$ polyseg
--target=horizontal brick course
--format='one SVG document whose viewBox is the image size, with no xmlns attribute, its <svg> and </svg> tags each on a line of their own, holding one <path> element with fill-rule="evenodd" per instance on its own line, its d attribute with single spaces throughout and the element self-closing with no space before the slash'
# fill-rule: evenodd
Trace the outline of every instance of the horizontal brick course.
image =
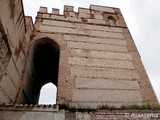
<svg viewBox="0 0 160 120">
<path fill-rule="evenodd" d="M 110 45 L 100 44 L 90 43 L 76 42 L 67 42 L 67 46 L 71 48 L 85 49 L 90 50 L 98 50 L 105 51 L 120 52 L 128 52 L 127 48 L 124 46 L 120 46 Z"/>
<path fill-rule="evenodd" d="M 85 35 L 99 37 L 115 38 L 119 39 L 123 39 L 123 35 L 120 33 L 109 32 L 99 31 L 89 30 L 81 29 L 65 28 L 51 26 L 47 26 L 41 25 L 39 29 L 41 33 L 42 32 L 46 32 L 53 33 L 53 32 L 58 33 L 65 33 L 72 34 Z"/>
<path fill-rule="evenodd" d="M 46 20 L 44 19 L 42 23 L 44 25 L 54 26 L 65 27 L 73 28 L 86 29 L 94 30 L 105 31 L 114 32 L 118 32 L 122 33 L 122 28 L 118 28 L 105 26 L 91 25 L 84 24 L 78 23 L 74 23 L 62 21 L 50 20 Z M 59 18 L 61 19 L 62 18 L 63 20 L 63 16 L 53 16 L 58 19 Z M 93 20 L 93 24 L 95 19 L 90 19 L 91 20 L 89 20 L 91 24 Z M 97 20 L 97 22 L 99 22 L 102 20 Z M 74 17 L 73 19 L 75 19 Z"/>
<path fill-rule="evenodd" d="M 70 57 L 69 60 L 69 64 L 74 65 L 90 66 L 95 67 L 100 67 L 115 68 L 121 68 L 132 69 L 134 68 L 132 62 L 128 61 L 112 60 L 103 59 L 89 58 L 84 58 L 74 57 Z"/>
<path fill-rule="evenodd" d="M 127 44 L 125 40 L 117 39 L 106 38 L 92 37 L 81 36 L 71 35 L 65 35 L 63 36 L 64 40 L 69 41 L 74 41 L 83 42 L 100 43 L 98 44 L 102 43 L 101 44 L 105 43 L 106 44 L 121 45 L 126 45 Z"/>
<path fill-rule="evenodd" d="M 142 102 L 142 100 L 141 93 L 138 91 L 121 90 L 80 90 L 74 89 L 73 92 L 73 101 L 86 102 L 84 101 L 97 102 L 105 102 L 103 101 L 108 102 L 106 101 L 117 102 Z"/>
<path fill-rule="evenodd" d="M 75 81 L 75 86 L 76 88 L 89 89 L 121 89 L 125 90 L 125 89 L 127 90 L 128 89 L 132 90 L 131 89 L 133 90 L 140 89 L 139 85 L 137 81 L 133 81 L 119 80 L 114 80 L 110 79 L 112 80 L 101 79 L 85 78 L 76 78 Z"/>
<path fill-rule="evenodd" d="M 113 69 L 101 68 L 85 67 L 79 67 L 77 66 L 73 67 L 72 65 L 71 70 L 71 74 L 72 76 L 83 77 L 98 78 L 102 78 L 111 79 L 109 78 L 116 79 L 121 79 L 134 80 L 139 79 L 139 77 L 136 71 L 135 70 L 121 69 Z"/>
<path fill-rule="evenodd" d="M 71 55 L 74 56 L 81 57 L 96 58 L 103 58 L 117 60 L 127 60 L 131 61 L 132 59 L 131 54 L 127 53 L 121 53 L 109 52 L 103 51 L 89 50 L 75 49 L 71 49 Z"/>
</svg>

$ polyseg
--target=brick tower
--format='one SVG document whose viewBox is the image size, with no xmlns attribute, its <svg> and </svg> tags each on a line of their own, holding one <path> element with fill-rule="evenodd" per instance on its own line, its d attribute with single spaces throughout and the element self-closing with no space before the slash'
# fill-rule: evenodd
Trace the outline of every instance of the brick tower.
<svg viewBox="0 0 160 120">
<path fill-rule="evenodd" d="M 34 64 L 39 66 L 48 61 L 48 66 L 52 66 L 54 67 L 49 67 L 44 71 L 39 71 L 45 67 L 35 69 L 37 68 L 32 68 L 33 72 L 31 73 L 36 73 L 41 74 L 45 73 L 47 75 L 37 77 L 46 79 L 40 83 L 38 82 L 35 84 L 43 84 L 49 81 L 55 84 L 58 88 L 57 103 L 60 104 L 68 104 L 71 106 L 87 106 L 96 107 L 103 104 L 119 106 L 122 105 L 126 105 L 150 103 L 158 103 L 145 70 L 134 42 L 131 36 L 119 9 L 93 5 L 91 5 L 89 9 L 85 8 L 79 8 L 78 12 L 74 12 L 72 6 L 64 6 L 64 14 L 60 15 L 58 9 L 52 9 L 52 13 L 48 13 L 46 7 L 40 7 L 36 18 L 35 27 L 33 34 L 33 38 L 30 45 L 30 51 L 29 55 L 32 54 L 36 58 L 37 54 L 37 60 Z M 58 75 L 53 76 L 48 74 L 51 71 Z M 45 57 L 49 60 L 39 61 L 40 59 Z M 39 55 L 41 51 L 45 51 L 43 55 Z M 50 58 L 51 54 L 53 54 L 55 58 Z M 32 55 L 27 58 L 33 59 Z M 36 76 L 29 73 L 30 76 Z M 47 52 L 49 56 L 45 56 Z M 50 54 L 46 51 L 50 51 Z M 53 62 L 56 65 L 52 65 Z"/>
</svg>

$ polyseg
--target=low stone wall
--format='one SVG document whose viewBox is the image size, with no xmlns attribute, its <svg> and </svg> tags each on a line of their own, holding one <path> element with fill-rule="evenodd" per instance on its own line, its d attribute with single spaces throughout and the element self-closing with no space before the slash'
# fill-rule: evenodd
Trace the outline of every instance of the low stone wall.
<svg viewBox="0 0 160 120">
<path fill-rule="evenodd" d="M 63 110 L 58 110 L 58 106 L 56 105 L 0 105 L 0 120 L 64 120 L 65 118 L 65 111 Z"/>
<path fill-rule="evenodd" d="M 59 110 L 59 106 L 57 105 L 29 105 L 15 104 L 17 105 L 9 104 L 0 104 L 0 120 L 160 120 L 160 110 L 92 110 L 88 109 L 82 110 L 84 109 L 79 110 L 75 109 L 70 110 L 62 109 L 64 110 Z"/>
<path fill-rule="evenodd" d="M 66 116 L 65 119 L 68 120 L 159 120 L 160 118 L 160 111 L 141 110 L 115 110 L 111 111 L 107 110 L 101 110 L 101 111 L 85 112 L 65 112 Z"/>
</svg>

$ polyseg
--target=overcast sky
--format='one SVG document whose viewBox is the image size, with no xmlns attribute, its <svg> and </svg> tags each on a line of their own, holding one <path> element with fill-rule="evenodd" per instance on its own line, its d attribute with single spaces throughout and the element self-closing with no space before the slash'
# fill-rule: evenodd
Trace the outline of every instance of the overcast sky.
<svg viewBox="0 0 160 120">
<path fill-rule="evenodd" d="M 160 59 L 159 61 L 160 55 L 160 10 L 159 6 L 160 4 L 160 0 L 23 0 L 25 12 L 25 15 L 29 16 L 33 16 L 32 17 L 34 21 L 36 16 L 40 6 L 48 7 L 48 12 L 51 12 L 51 8 L 56 8 L 60 9 L 60 13 L 62 14 L 64 5 L 69 5 L 74 6 L 74 10 L 78 12 L 78 7 L 82 7 L 89 8 L 90 3 L 91 4 L 100 5 L 112 7 L 116 7 L 120 8 L 125 20 L 134 40 L 141 56 L 142 61 L 145 67 L 149 77 L 156 92 L 157 97 L 158 97 L 160 101 Z"/>
</svg>

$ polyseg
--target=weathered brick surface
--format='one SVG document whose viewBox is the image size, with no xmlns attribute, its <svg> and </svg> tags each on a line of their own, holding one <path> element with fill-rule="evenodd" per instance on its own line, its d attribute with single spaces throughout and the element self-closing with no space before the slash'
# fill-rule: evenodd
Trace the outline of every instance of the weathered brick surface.
<svg viewBox="0 0 160 120">
<path fill-rule="evenodd" d="M 111 79 L 109 80 L 103 79 L 97 78 L 99 79 L 87 78 L 76 78 L 75 81 L 75 86 L 76 88 L 89 89 L 95 89 L 93 88 L 98 89 L 121 89 L 126 90 L 124 89 L 129 90 L 127 89 L 131 90 L 135 90 L 138 89 L 136 90 L 140 89 L 139 85 L 137 81 L 121 80 L 115 80 Z"/>
<path fill-rule="evenodd" d="M 4 103 L 9 103 L 10 101 L 10 100 L 7 95 L 6 95 L 2 89 L 1 87 L 0 90 L 0 99 L 1 97 L 0 102 L 2 103 L 6 102 Z"/>
<path fill-rule="evenodd" d="M 126 46 L 118 46 L 114 45 L 100 44 L 92 43 L 78 42 L 67 42 L 67 46 L 71 48 L 76 48 L 81 50 L 82 49 L 93 50 L 100 51 L 104 51 L 119 52 L 126 52 L 126 54 L 128 50 L 127 50 Z"/>
<path fill-rule="evenodd" d="M 134 68 L 132 62 L 128 61 L 112 60 L 103 59 L 87 58 L 71 57 L 70 57 L 68 61 L 69 61 L 69 64 L 74 65 L 88 66 L 88 67 L 92 66 L 90 67 L 98 67 L 113 68 L 121 68 L 132 69 Z"/>
<path fill-rule="evenodd" d="M 126 41 L 125 40 L 117 39 L 106 38 L 92 37 L 81 36 L 71 35 L 64 35 L 64 40 L 69 41 L 71 41 L 83 42 L 92 43 L 104 44 L 119 45 L 123 45 L 121 46 L 125 45 L 124 46 L 126 45 Z"/>
<path fill-rule="evenodd" d="M 9 75 L 4 75 L 2 81 L 1 80 L 0 86 L 5 93 L 6 95 L 7 93 L 7 95 L 12 101 L 12 103 L 15 99 L 17 90 L 16 92 L 16 86 L 13 84 L 11 79 Z"/>
<path fill-rule="evenodd" d="M 96 24 L 100 24 L 105 25 L 106 23 L 106 21 L 101 19 L 88 19 L 88 23 Z"/>
<path fill-rule="evenodd" d="M 16 67 L 15 66 L 14 61 L 13 63 L 13 59 L 11 59 L 7 69 L 8 69 L 8 73 L 13 81 L 14 81 L 15 85 L 18 86 L 19 81 L 20 77 L 19 73 Z"/>
<path fill-rule="evenodd" d="M 0 83 L 3 77 L 6 73 L 7 67 L 10 61 L 11 55 L 12 55 L 11 50 L 9 45 L 7 36 L 4 30 L 4 28 L 1 22 L 1 19 L 0 22 Z"/>
<path fill-rule="evenodd" d="M 105 26 L 90 25 L 88 24 L 74 23 L 74 24 L 70 22 L 64 21 L 60 21 L 56 20 L 52 21 L 47 19 L 44 19 L 42 23 L 42 25 L 55 26 L 64 27 L 73 28 L 78 29 L 76 28 L 80 29 L 84 29 L 95 30 L 104 31 L 113 32 L 117 32 L 122 33 L 122 31 L 123 33 L 122 28 L 118 28 Z M 55 18 L 58 18 L 63 16 L 55 16 Z M 94 20 L 96 19 L 91 19 Z"/>
<path fill-rule="evenodd" d="M 154 93 L 153 89 L 147 74 L 140 58 L 140 56 L 133 40 L 131 36 L 131 35 L 127 29 L 125 29 L 123 30 L 124 34 L 125 39 L 126 37 L 127 45 L 128 49 L 133 59 L 133 64 L 138 73 L 139 77 L 140 77 L 139 82 L 140 88 L 141 88 L 140 90 L 142 94 L 144 102 L 146 103 L 150 102 L 148 103 L 155 103 L 155 101 L 157 101 L 156 97 Z"/>
<path fill-rule="evenodd" d="M 21 0 L 14 1 L 16 0 L 2 0 L 0 3 L 0 30 L 0 89 L 4 92 L 1 92 L 5 95 L 4 97 L 1 93 L 0 99 L 3 101 L 0 101 L 1 102 L 5 102 L 7 103 L 12 102 L 16 102 L 16 99 L 18 99 L 19 92 L 22 85 L 22 78 L 24 66 L 24 64 L 26 52 L 27 47 L 30 40 L 33 29 L 33 23 L 31 20 L 31 16 L 30 19 L 26 19 L 24 17 L 22 2 Z M 4 74 L 1 76 L 2 72 Z M 26 24 L 25 21 L 25 19 L 26 20 Z M 2 51 L 3 55 L 1 53 Z"/>
<path fill-rule="evenodd" d="M 140 91 L 136 91 L 124 90 L 91 90 L 93 89 L 89 90 L 79 90 L 73 89 L 73 101 L 92 102 L 120 102 L 141 102 L 143 101 Z"/>
<path fill-rule="evenodd" d="M 7 35 L 10 46 L 11 47 L 11 51 L 14 52 L 14 50 L 19 44 L 19 40 L 23 39 L 21 37 L 23 36 L 24 38 L 25 34 L 25 26 L 23 12 L 21 4 L 21 1 L 20 0 L 16 1 L 13 1 L 9 0 L 7 3 L 6 0 L 2 0 L 0 6 L 1 6 L 0 8 L 0 12 L 1 20 L 4 27 L 5 25 L 5 31 Z M 11 6 L 14 4 L 16 4 L 15 6 Z M 18 32 L 15 32 L 16 31 Z"/>
<path fill-rule="evenodd" d="M 113 32 L 109 33 L 111 32 L 97 31 L 89 30 L 79 29 L 65 28 L 60 27 L 48 26 L 41 25 L 39 29 L 40 32 L 46 32 L 51 33 L 55 32 L 56 33 L 65 33 L 72 34 L 87 35 L 99 37 L 107 37 L 112 38 L 123 39 L 123 35 L 120 33 L 115 33 Z"/>
<path fill-rule="evenodd" d="M 83 57 L 87 58 L 85 57 L 90 58 L 102 58 L 102 59 L 104 58 L 114 60 L 126 60 L 131 61 L 132 59 L 131 54 L 125 53 L 118 53 L 114 52 L 100 51 L 91 50 L 87 50 L 83 49 L 85 50 L 81 49 L 71 49 L 71 55 L 77 57 Z"/>
<path fill-rule="evenodd" d="M 114 69 L 104 68 L 88 67 L 83 67 L 73 66 L 75 67 L 71 67 L 71 75 L 79 77 L 88 77 L 93 78 L 91 77 L 96 78 L 104 78 L 108 79 L 106 78 L 121 79 L 125 79 L 134 80 L 139 79 L 139 77 L 136 71 L 135 70 L 121 69 Z"/>
</svg>

